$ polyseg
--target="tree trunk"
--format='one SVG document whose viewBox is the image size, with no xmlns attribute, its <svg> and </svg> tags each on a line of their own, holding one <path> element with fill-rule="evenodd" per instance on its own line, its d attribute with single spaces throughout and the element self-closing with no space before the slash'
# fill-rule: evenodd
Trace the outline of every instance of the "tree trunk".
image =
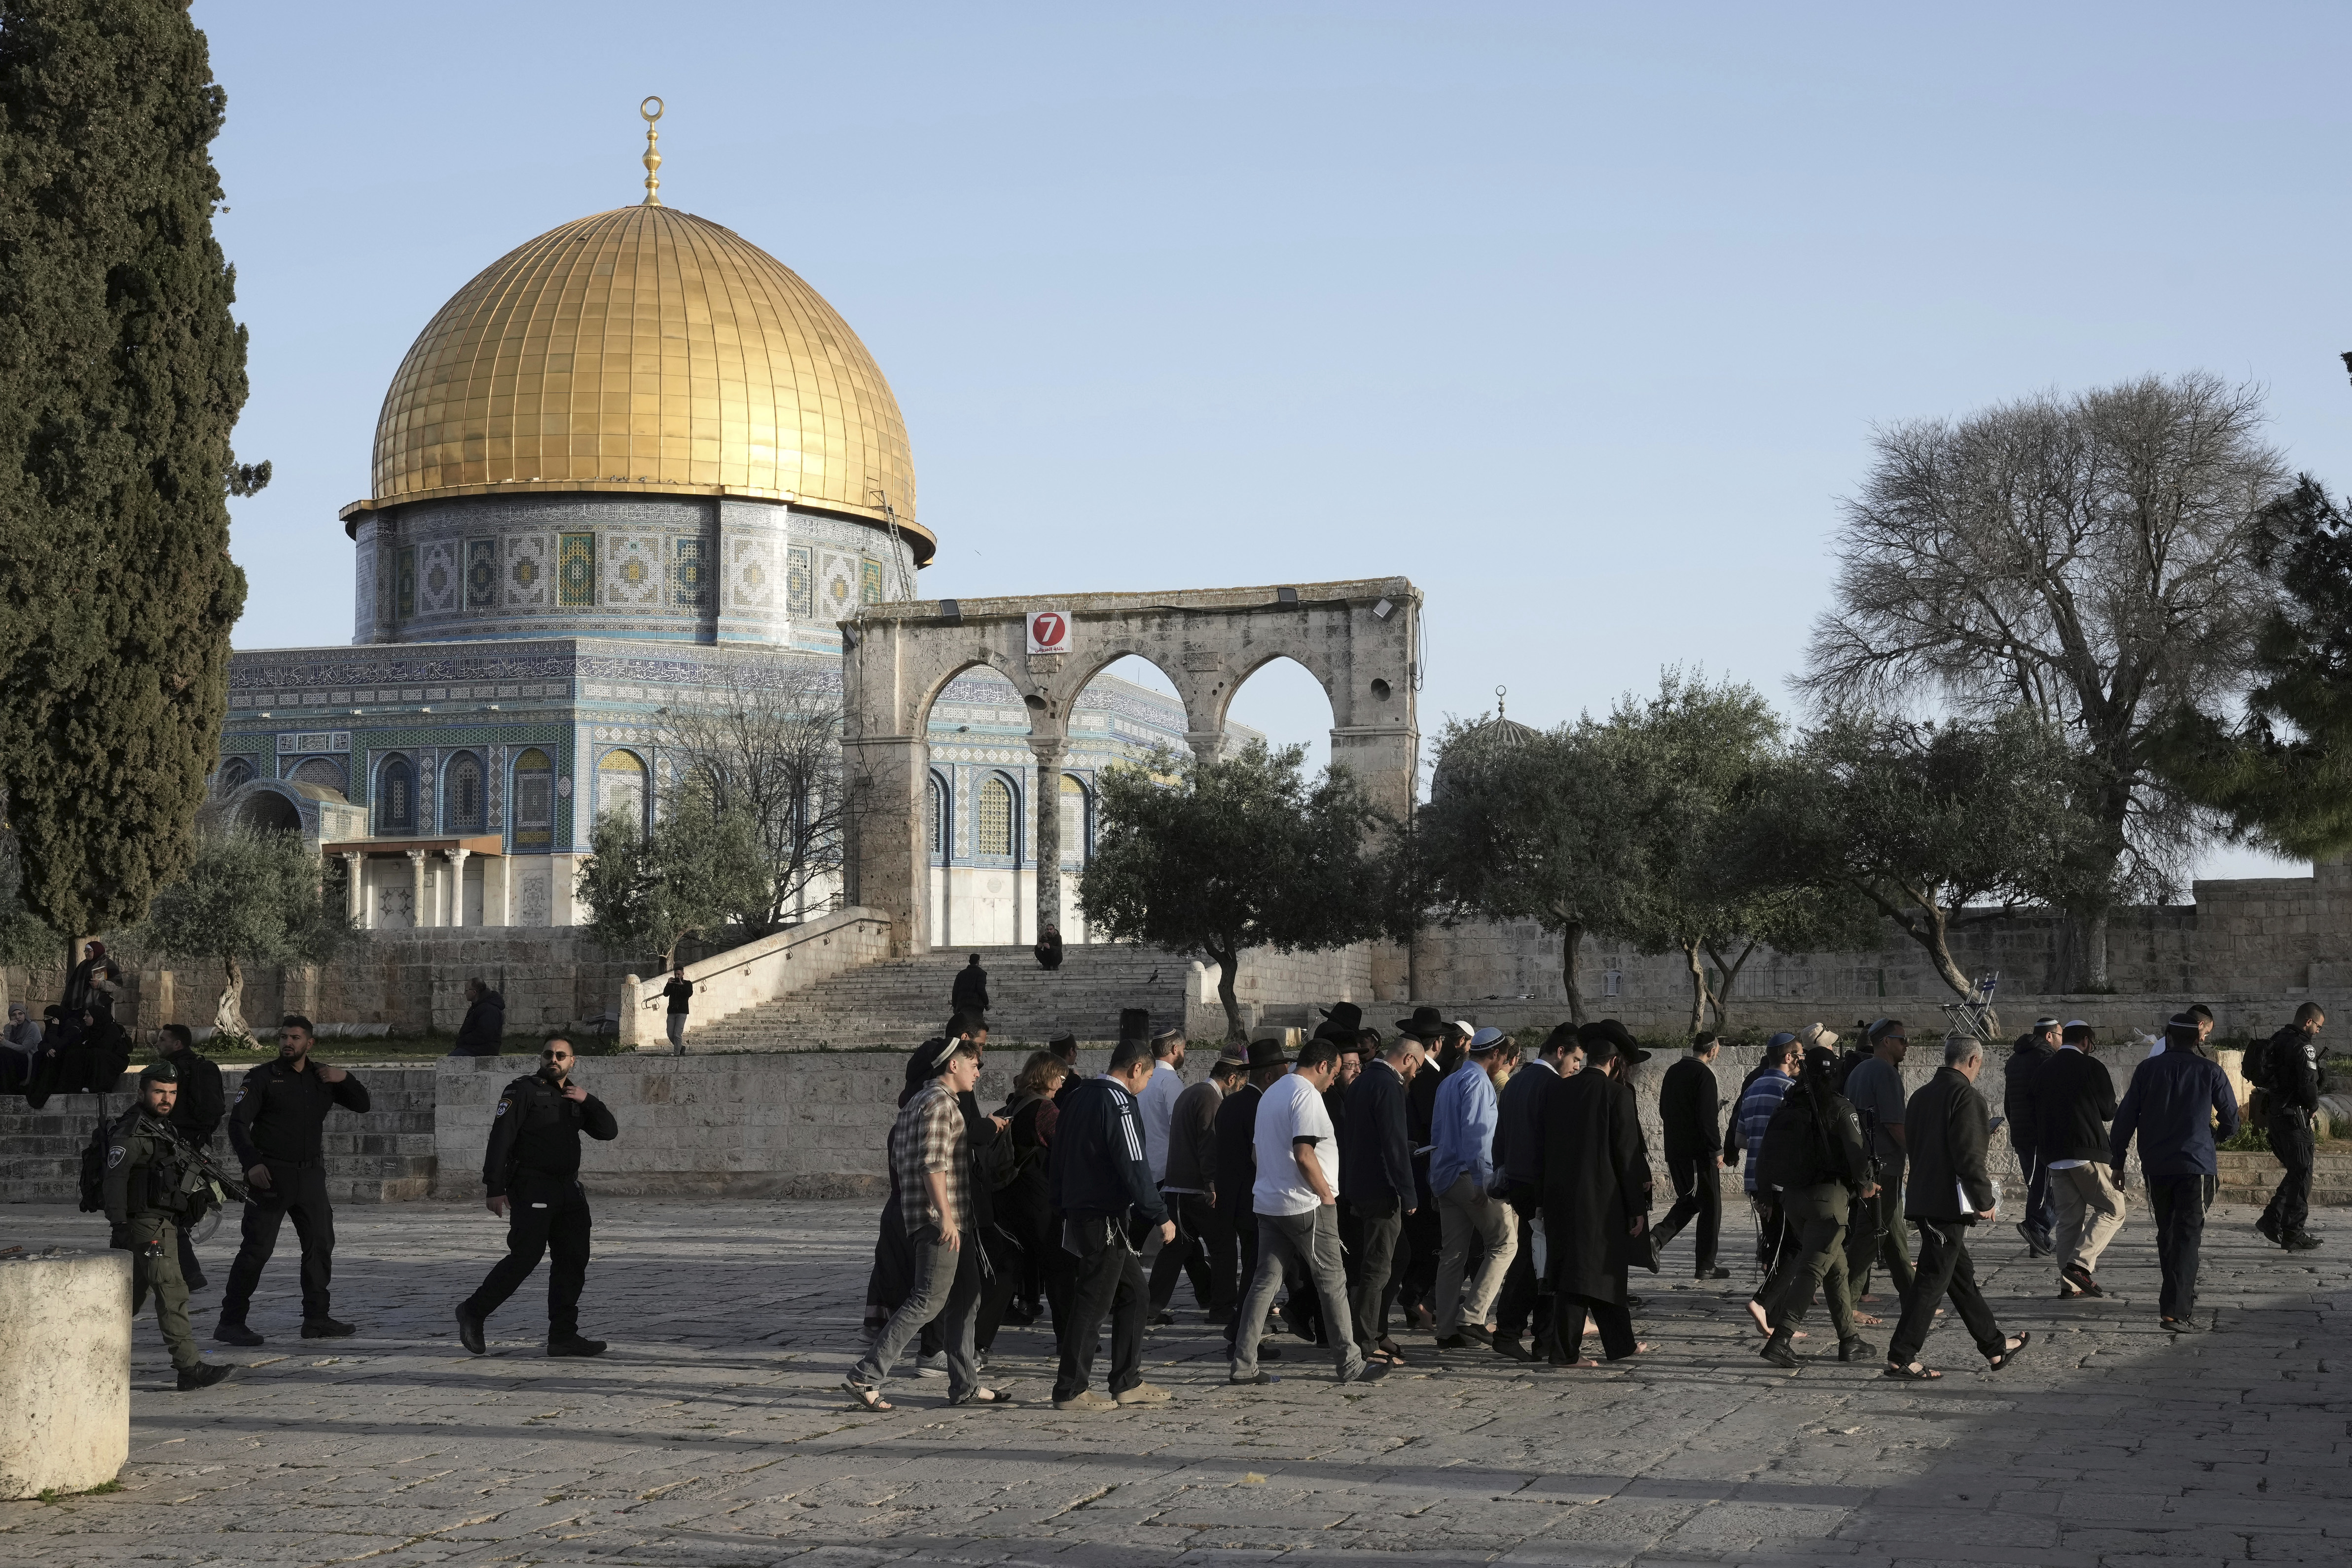
<svg viewBox="0 0 2352 1568">
<path fill-rule="evenodd" d="M 1706 1005 L 1712 999 L 1700 953 L 1699 944 L 1692 941 L 1685 941 L 1679 944 L 1685 953 L 1691 982 L 1691 1003 L 1687 1035 L 1696 1037 L 1703 1026 Z"/>
<path fill-rule="evenodd" d="M 217 1003 L 215 1028 L 219 1035 L 236 1039 L 249 1038 L 249 1034 L 242 1018 L 241 1005 L 244 978 L 240 963 L 235 956 L 224 958 L 225 985 Z"/>
<path fill-rule="evenodd" d="M 1243 1022 L 1234 986 L 1237 965 L 1237 952 L 1213 952 L 1210 953 L 1219 964 L 1218 994 L 1227 1015 L 1227 1041 L 1247 1045 L 1250 1032 Z"/>
<path fill-rule="evenodd" d="M 2109 913 L 2104 907 L 2092 914 L 2072 913 L 2069 921 L 2074 952 L 2070 979 L 2072 990 L 2104 993 L 2112 989 L 2109 961 Z"/>
<path fill-rule="evenodd" d="M 1722 981 L 1713 1000 L 1717 1031 L 1728 1031 L 1730 1026 L 1727 1005 L 1740 973 L 1759 944 L 1751 940 L 1742 950 L 1737 961 L 1727 963 L 1719 951 L 1708 948 L 1708 955 L 1716 963 Z"/>
<path fill-rule="evenodd" d="M 1563 982 L 1571 1022 L 1580 1026 L 1588 1020 L 1584 1002 L 1578 981 L 1579 951 L 1584 930 L 1582 922 L 1571 920 L 1564 923 L 1561 930 Z"/>
</svg>

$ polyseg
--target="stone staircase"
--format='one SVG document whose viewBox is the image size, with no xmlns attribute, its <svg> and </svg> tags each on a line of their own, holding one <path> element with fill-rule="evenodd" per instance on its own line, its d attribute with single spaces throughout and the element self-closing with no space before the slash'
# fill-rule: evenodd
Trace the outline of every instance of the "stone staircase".
<svg viewBox="0 0 2352 1568">
<path fill-rule="evenodd" d="M 2265 1152 L 2221 1151 L 2217 1156 L 2220 1184 L 2216 1203 L 2251 1204 L 2258 1206 L 2267 1204 L 2284 1172 L 2274 1154 Z M 2314 1207 L 2352 1206 L 2352 1152 L 2342 1140 L 2329 1140 L 2319 1144 L 2315 1165 L 2311 1202 Z"/>
<path fill-rule="evenodd" d="M 1126 943 L 1068 946 L 1060 971 L 1044 972 L 1027 947 L 962 948 L 862 965 L 744 1011 L 688 1029 L 688 1047 L 695 1051 L 855 1049 L 910 1046 L 938 1034 L 949 1017 L 954 978 L 976 950 L 989 976 L 991 1046 L 1039 1045 L 1067 1032 L 1088 1043 L 1115 1040 L 1121 1008 L 1147 1008 L 1154 1030 L 1183 1026 L 1193 960 Z"/>
</svg>

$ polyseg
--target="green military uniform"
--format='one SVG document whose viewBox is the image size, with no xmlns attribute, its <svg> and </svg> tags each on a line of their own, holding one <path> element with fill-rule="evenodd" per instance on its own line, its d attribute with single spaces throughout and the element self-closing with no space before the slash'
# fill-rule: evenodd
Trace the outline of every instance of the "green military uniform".
<svg viewBox="0 0 2352 1568">
<path fill-rule="evenodd" d="M 115 1247 L 131 1251 L 133 1262 L 131 1310 L 135 1318 L 152 1290 L 155 1300 L 157 1321 L 175 1368 L 184 1375 L 204 1366 L 187 1313 L 189 1292 L 178 1259 L 177 1227 L 201 1212 L 200 1179 L 194 1158 L 165 1120 L 152 1114 L 142 1102 L 124 1114 L 111 1131 L 103 1183 L 103 1201 Z M 169 1063 L 142 1078 L 175 1080 Z"/>
</svg>

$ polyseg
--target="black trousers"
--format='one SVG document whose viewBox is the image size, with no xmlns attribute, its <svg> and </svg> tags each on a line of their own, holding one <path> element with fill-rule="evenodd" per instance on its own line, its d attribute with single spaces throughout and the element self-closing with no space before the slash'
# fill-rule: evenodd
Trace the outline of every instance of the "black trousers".
<svg viewBox="0 0 2352 1568">
<path fill-rule="evenodd" d="M 1965 1241 L 1968 1226 L 1960 1222 L 1923 1218 L 1916 1221 L 1920 1234 L 1920 1251 L 1912 1289 L 1905 1294 L 1902 1317 L 1888 1351 L 1889 1363 L 1905 1366 L 1916 1359 L 1934 1321 L 1935 1310 L 1948 1296 L 1979 1351 L 1989 1357 L 2001 1352 L 2007 1339 L 1977 1285 Z"/>
<path fill-rule="evenodd" d="M 1150 1281 L 1150 1304 L 1154 1314 L 1169 1307 L 1180 1277 L 1190 1276 L 1197 1301 L 1205 1312 L 1231 1314 L 1237 1292 L 1233 1227 L 1202 1193 L 1164 1194 L 1177 1233 L 1177 1240 L 1163 1247 L 1154 1265 Z"/>
<path fill-rule="evenodd" d="M 1672 1237 L 1697 1219 L 1696 1273 L 1709 1274 L 1717 1266 L 1721 1220 L 1721 1176 L 1712 1153 L 1694 1157 L 1668 1155 L 1667 1165 L 1677 1195 L 1660 1229 Z"/>
<path fill-rule="evenodd" d="M 1070 1315 L 1066 1324 L 1057 1320 L 1060 1358 L 1053 1396 L 1057 1401 L 1073 1397 L 1088 1388 L 1097 1334 L 1107 1313 L 1111 1322 L 1111 1362 L 1106 1388 L 1112 1397 L 1141 1382 L 1139 1365 L 1147 1312 L 1148 1285 L 1139 1258 L 1104 1220 L 1072 1221 L 1090 1250 L 1076 1257 Z"/>
<path fill-rule="evenodd" d="M 2193 1175 L 2147 1178 L 2155 1224 L 2161 1279 L 2160 1314 L 2166 1318 L 2185 1319 L 2193 1314 L 2207 1201 L 2206 1176 Z"/>
<path fill-rule="evenodd" d="M 548 1289 L 549 1334 L 551 1341 L 578 1335 L 578 1303 L 584 1283 L 591 1249 L 592 1215 L 586 1197 L 578 1181 L 562 1181 L 521 1173 L 509 1194 L 508 1256 L 499 1261 L 464 1305 L 468 1313 L 486 1319 L 506 1301 L 537 1268 L 543 1255 L 550 1258 Z"/>
<path fill-rule="evenodd" d="M 283 1221 L 291 1218 L 300 1247 L 299 1277 L 302 1314 L 307 1322 L 330 1316 L 330 1290 L 334 1238 L 332 1212 L 326 1189 L 323 1166 L 264 1161 L 273 1184 L 268 1192 L 256 1191 L 243 1207 L 240 1247 L 230 1270 L 217 1321 L 226 1324 L 244 1324 L 253 1292 L 272 1253 Z"/>
<path fill-rule="evenodd" d="M 2285 1170 L 2262 1217 L 2283 1237 L 2303 1232 L 2306 1228 L 2315 1158 L 2315 1137 L 2311 1121 L 2307 1112 L 2294 1110 L 2276 1110 L 2269 1116 L 2266 1130 L 2272 1150 Z"/>
<path fill-rule="evenodd" d="M 1389 1333 L 1388 1312 L 1412 1258 L 1401 1204 L 1383 1212 L 1356 1211 L 1357 1237 L 1349 1300 L 1351 1331 L 1360 1352 L 1369 1355 Z"/>
<path fill-rule="evenodd" d="M 1535 1270 L 1531 1220 L 1540 1210 L 1538 1191 L 1524 1186 L 1513 1186 L 1507 1200 L 1517 1217 L 1517 1249 L 1499 1287 L 1495 1308 L 1496 1342 L 1516 1342 L 1533 1321 L 1539 1339 L 1546 1321 L 1538 1310 L 1538 1283 Z"/>
<path fill-rule="evenodd" d="M 1442 1222 L 1433 1196 L 1420 1195 L 1415 1212 L 1405 1219 L 1405 1240 L 1409 1246 L 1410 1261 L 1400 1289 L 1399 1305 L 1403 1309 L 1408 1329 L 1412 1324 L 1414 1310 L 1432 1303 L 1443 1243 Z M 1417 1173 L 1423 1179 L 1420 1184 L 1425 1194 L 1426 1157 L 1416 1162 Z"/>
<path fill-rule="evenodd" d="M 2049 1192 L 2049 1168 L 2034 1145 L 2016 1142 L 2012 1138 L 2012 1147 L 2027 1177 L 2026 1201 L 2023 1221 L 2038 1238 L 2046 1245 L 2053 1239 L 2055 1221 L 2054 1203 Z"/>
<path fill-rule="evenodd" d="M 1628 1308 L 1622 1303 L 1558 1292 L 1554 1297 L 1553 1341 L 1550 1360 L 1556 1364 L 1570 1364 L 1579 1360 L 1588 1313 L 1600 1329 L 1605 1355 L 1612 1361 L 1634 1354 L 1638 1346 Z"/>
</svg>

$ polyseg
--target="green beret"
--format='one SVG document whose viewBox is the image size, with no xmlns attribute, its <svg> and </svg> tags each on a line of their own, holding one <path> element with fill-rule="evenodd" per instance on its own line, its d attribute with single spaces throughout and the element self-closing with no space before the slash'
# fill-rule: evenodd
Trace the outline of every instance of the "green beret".
<svg viewBox="0 0 2352 1568">
<path fill-rule="evenodd" d="M 173 1064 L 167 1059 L 154 1062 L 144 1068 L 140 1076 L 140 1081 L 142 1086 L 151 1081 L 176 1084 L 179 1075 Z"/>
</svg>

